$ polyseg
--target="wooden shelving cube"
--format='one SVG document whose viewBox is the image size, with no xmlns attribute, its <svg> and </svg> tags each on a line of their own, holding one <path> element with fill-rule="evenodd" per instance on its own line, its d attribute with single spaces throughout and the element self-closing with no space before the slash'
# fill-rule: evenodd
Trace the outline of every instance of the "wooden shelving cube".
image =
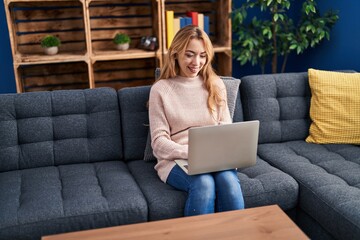
<svg viewBox="0 0 360 240">
<path fill-rule="evenodd" d="M 12 41 L 14 60 L 19 63 L 44 62 L 52 61 L 73 60 L 86 54 L 86 38 L 83 8 L 81 1 L 71 1 L 10 1 L 7 8 L 11 17 L 11 22 L 9 26 L 9 30 Z M 40 42 L 43 37 L 50 34 L 54 35 L 60 38 L 62 43 L 60 47 L 59 54 L 54 57 L 50 57 L 44 54 L 43 50 L 40 45 Z"/>
<path fill-rule="evenodd" d="M 108 86 L 118 89 L 125 87 L 135 86 L 142 85 L 149 85 L 153 83 L 155 78 L 154 70 L 156 69 L 157 63 L 155 58 L 147 58 L 143 59 L 120 60 L 110 61 L 97 61 L 94 65 L 94 71 L 95 87 L 99 87 Z"/>
<path fill-rule="evenodd" d="M 63 89 L 80 89 L 89 88 L 88 75 L 88 65 L 84 62 L 68 62 L 66 63 L 36 64 L 28 65 L 22 65 L 17 68 L 17 73 L 23 87 L 22 91 L 30 92 L 31 91 L 43 91 Z"/>
<path fill-rule="evenodd" d="M 166 42 L 166 11 L 170 10 L 174 11 L 174 17 L 186 16 L 187 11 L 194 11 L 209 16 L 210 30 L 209 36 L 213 44 L 215 53 L 217 59 L 221 59 L 224 63 L 216 65 L 218 74 L 222 75 L 231 76 L 232 72 L 231 39 L 232 34 L 230 14 L 231 12 L 231 0 L 220 0 L 216 1 L 212 0 L 164 0 L 164 4 L 162 16 L 162 23 L 164 31 L 162 42 L 163 43 L 164 55 L 167 51 Z"/>
</svg>

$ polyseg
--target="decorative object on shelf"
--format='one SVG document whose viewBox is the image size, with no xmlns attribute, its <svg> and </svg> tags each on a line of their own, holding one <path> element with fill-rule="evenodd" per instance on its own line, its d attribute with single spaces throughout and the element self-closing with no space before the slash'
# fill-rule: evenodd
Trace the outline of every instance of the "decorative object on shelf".
<svg viewBox="0 0 360 240">
<path fill-rule="evenodd" d="M 158 45 L 157 38 L 153 36 L 143 36 L 140 41 L 139 48 L 146 50 L 153 51 L 157 49 L 158 47 Z"/>
<path fill-rule="evenodd" d="M 57 37 L 53 35 L 46 35 L 43 39 L 42 37 L 41 44 L 42 48 L 44 48 L 44 50 L 45 54 L 50 55 L 54 55 L 58 53 L 58 48 L 61 44 L 61 40 Z"/>
<path fill-rule="evenodd" d="M 262 73 L 265 73 L 265 67 L 271 61 L 272 73 L 278 72 L 278 60 L 280 56 L 283 59 L 281 72 L 285 72 L 285 70 L 289 54 L 294 51 L 299 55 L 310 47 L 314 47 L 325 39 L 330 40 L 330 31 L 339 18 L 336 12 L 328 11 L 321 15 L 318 8 L 315 0 L 303 0 L 300 11 L 301 15 L 296 25 L 297 14 L 295 17 L 290 7 L 293 1 L 289 0 L 249 0 L 244 2 L 237 8 L 232 11 L 232 24 L 235 35 L 233 42 L 233 57 L 239 61 L 242 66 L 249 62 L 253 65 L 260 65 Z M 262 13 L 253 17 L 251 21 L 247 21 L 248 10 L 252 10 L 258 8 Z M 265 16 L 262 20 L 260 16 Z M 299 5 L 294 3 L 295 7 Z"/>
<path fill-rule="evenodd" d="M 123 51 L 129 49 L 129 45 L 131 41 L 131 39 L 127 34 L 123 33 L 117 33 L 114 38 L 113 41 L 116 45 L 116 48 Z"/>
</svg>

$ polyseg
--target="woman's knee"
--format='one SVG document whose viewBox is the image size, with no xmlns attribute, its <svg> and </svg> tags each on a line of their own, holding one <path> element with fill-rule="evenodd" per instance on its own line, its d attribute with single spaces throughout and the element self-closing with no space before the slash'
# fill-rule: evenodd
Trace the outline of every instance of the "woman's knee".
<svg viewBox="0 0 360 240">
<path fill-rule="evenodd" d="M 193 179 L 190 187 L 191 189 L 189 190 L 195 191 L 200 194 L 204 196 L 213 197 L 215 196 L 215 182 L 213 176 L 210 174 L 203 174 L 199 175 L 195 175 Z"/>
<path fill-rule="evenodd" d="M 228 189 L 228 190 L 236 192 L 241 189 L 240 187 L 240 183 L 239 179 L 235 170 L 230 170 L 228 171 L 224 171 L 216 173 L 214 177 L 215 181 L 215 183 L 218 189 Z"/>
</svg>

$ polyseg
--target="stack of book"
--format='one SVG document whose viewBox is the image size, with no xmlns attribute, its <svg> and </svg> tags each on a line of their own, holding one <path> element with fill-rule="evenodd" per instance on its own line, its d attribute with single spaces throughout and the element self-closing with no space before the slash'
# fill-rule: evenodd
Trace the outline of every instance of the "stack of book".
<svg viewBox="0 0 360 240">
<path fill-rule="evenodd" d="M 204 15 L 204 14 L 192 11 L 191 12 L 187 12 L 186 16 L 174 17 L 174 12 L 173 10 L 170 10 L 166 11 L 166 27 L 167 35 L 167 48 L 169 48 L 172 41 L 175 35 L 179 30 L 185 26 L 190 25 L 194 25 L 198 26 L 202 29 L 208 34 L 209 34 L 209 16 Z"/>
</svg>

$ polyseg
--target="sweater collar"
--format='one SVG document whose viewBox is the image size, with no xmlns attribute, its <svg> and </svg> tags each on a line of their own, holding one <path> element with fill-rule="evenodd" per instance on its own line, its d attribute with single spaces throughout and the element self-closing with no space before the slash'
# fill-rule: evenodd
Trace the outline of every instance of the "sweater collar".
<svg viewBox="0 0 360 240">
<path fill-rule="evenodd" d="M 181 84 L 186 84 L 188 86 L 201 86 L 204 82 L 202 76 L 199 75 L 195 77 L 189 78 L 191 77 L 185 77 L 178 75 L 174 78 L 175 81 L 180 83 Z"/>
</svg>

